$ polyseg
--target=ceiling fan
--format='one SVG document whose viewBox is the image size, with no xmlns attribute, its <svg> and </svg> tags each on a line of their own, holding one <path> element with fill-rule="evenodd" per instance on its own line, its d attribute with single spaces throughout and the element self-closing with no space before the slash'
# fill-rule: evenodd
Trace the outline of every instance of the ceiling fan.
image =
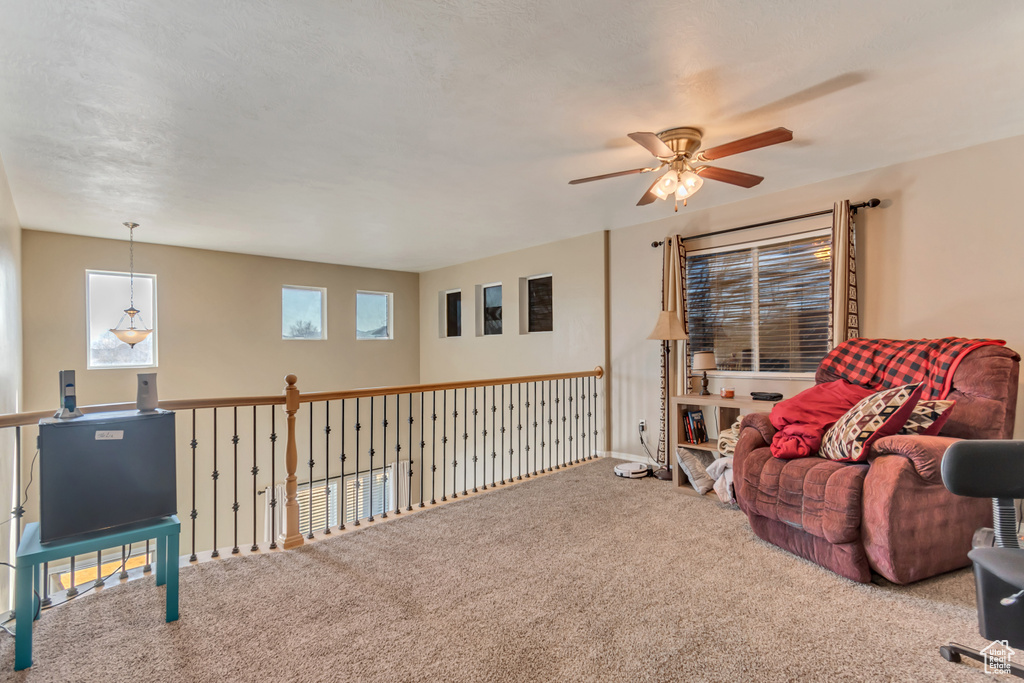
<svg viewBox="0 0 1024 683">
<path fill-rule="evenodd" d="M 677 212 L 679 199 L 686 205 L 686 200 L 700 189 L 705 178 L 749 188 L 761 183 L 763 177 L 732 170 L 703 165 L 709 161 L 792 140 L 793 132 L 781 127 L 730 142 L 698 152 L 702 139 L 702 130 L 690 127 L 679 127 L 666 130 L 659 133 L 641 132 L 630 133 L 629 137 L 653 154 L 660 163 L 657 167 L 645 167 L 572 180 L 568 183 L 572 185 L 608 178 L 659 171 L 667 166 L 669 170 L 655 181 L 638 201 L 637 207 L 674 195 Z"/>
</svg>

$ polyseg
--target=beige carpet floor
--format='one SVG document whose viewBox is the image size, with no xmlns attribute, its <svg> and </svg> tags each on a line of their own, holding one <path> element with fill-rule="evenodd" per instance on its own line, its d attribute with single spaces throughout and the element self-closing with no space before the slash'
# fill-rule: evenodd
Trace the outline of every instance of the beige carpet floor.
<svg viewBox="0 0 1024 683">
<path fill-rule="evenodd" d="M 13 638 L 0 640 L 0 678 L 18 681 L 740 681 L 989 680 L 976 664 L 950 664 L 938 657 L 937 647 L 951 638 L 972 645 L 986 644 L 976 632 L 972 575 L 963 570 L 909 587 L 855 584 L 759 541 L 750 531 L 742 514 L 711 499 L 687 496 L 654 479 L 624 480 L 612 476 L 614 461 L 603 459 L 289 552 L 228 559 L 185 568 L 181 572 L 181 619 L 172 625 L 162 622 L 163 592 L 148 578 L 107 589 L 45 613 L 36 624 L 35 667 L 13 674 Z"/>
</svg>

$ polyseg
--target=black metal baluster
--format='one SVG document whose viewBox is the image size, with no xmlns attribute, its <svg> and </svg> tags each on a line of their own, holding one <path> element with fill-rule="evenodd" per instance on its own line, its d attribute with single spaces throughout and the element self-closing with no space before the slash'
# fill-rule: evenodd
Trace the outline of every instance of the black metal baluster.
<svg viewBox="0 0 1024 683">
<path fill-rule="evenodd" d="M 401 489 L 401 479 L 398 478 L 398 467 L 401 463 L 401 401 L 398 394 L 395 394 L 394 399 L 394 514 L 401 515 L 401 497 L 399 493 Z"/>
<path fill-rule="evenodd" d="M 330 421 L 329 412 L 330 400 L 324 402 L 325 404 L 325 425 L 324 429 L 325 437 L 325 471 L 324 480 L 325 484 L 324 488 L 325 504 L 325 524 L 323 533 L 326 535 L 331 535 L 330 501 L 331 503 L 330 482 L 330 476 L 329 472 L 330 466 L 330 435 L 332 431 Z M 343 485 L 343 477 L 341 482 Z"/>
<path fill-rule="evenodd" d="M 502 459 L 501 468 L 501 479 L 500 484 L 505 485 L 505 459 L 504 449 L 506 428 L 505 427 L 504 394 L 504 385 L 501 385 L 501 411 L 502 415 L 501 420 L 501 451 L 500 451 Z"/>
<path fill-rule="evenodd" d="M 496 459 L 497 455 L 495 442 L 497 433 L 496 414 L 497 409 L 495 404 L 496 398 L 497 387 L 492 385 L 492 403 L 491 407 L 492 419 L 492 427 L 491 431 L 492 441 L 492 451 L 491 455 L 492 461 L 492 487 L 496 487 L 496 480 L 497 466 Z"/>
<path fill-rule="evenodd" d="M 477 418 L 478 414 L 477 387 L 474 387 L 474 408 L 473 412 L 474 422 L 474 426 L 473 430 L 474 438 L 473 461 L 474 465 L 474 485 L 473 492 L 478 493 L 478 480 L 477 476 L 478 466 L 477 429 L 478 425 Z"/>
<path fill-rule="evenodd" d="M 232 554 L 238 554 L 240 551 L 238 544 L 238 511 L 240 507 L 238 499 L 238 446 L 239 440 L 237 422 L 237 406 L 233 408 L 233 435 L 232 439 L 233 449 L 233 485 L 234 499 L 232 507 L 233 515 L 233 543 Z"/>
<path fill-rule="evenodd" d="M 271 508 L 271 541 L 268 549 L 277 549 L 277 544 L 276 523 L 275 519 L 278 502 L 276 495 L 277 488 L 276 483 L 276 414 L 274 406 L 270 406 L 271 414 L 271 433 L 269 438 L 271 445 L 271 480 L 270 490 L 271 500 L 270 504 Z"/>
<path fill-rule="evenodd" d="M 252 528 L 253 540 L 251 548 L 251 552 L 256 552 L 260 549 L 257 543 L 257 477 L 259 470 L 257 463 L 257 408 L 254 404 L 253 409 L 253 463 L 251 471 L 253 479 L 253 486 L 252 507 L 253 521 Z M 147 543 L 147 559 L 148 557 L 148 541 Z"/>
<path fill-rule="evenodd" d="M 190 562 L 197 562 L 196 547 L 196 520 L 198 515 L 196 507 L 196 451 L 198 444 L 196 437 L 196 409 L 191 410 L 191 439 L 190 444 L 192 459 L 191 473 L 192 477 L 192 502 L 190 514 L 192 534 Z"/>
<path fill-rule="evenodd" d="M 584 423 L 585 444 L 586 460 L 591 460 L 593 456 L 592 441 L 589 434 L 592 414 L 592 409 L 589 395 L 590 391 L 591 379 L 589 376 L 585 380 L 583 389 L 585 398 L 586 410 L 586 415 Z"/>
<path fill-rule="evenodd" d="M 575 401 L 573 402 L 575 425 L 573 434 L 575 438 L 574 441 L 574 457 L 577 464 L 581 462 L 580 455 L 579 430 L 579 420 L 580 416 L 579 411 L 580 410 L 578 394 L 579 390 L 579 378 L 574 378 L 572 383 Z"/>
<path fill-rule="evenodd" d="M 152 571 L 152 568 L 150 560 L 150 541 L 151 540 L 147 539 L 145 549 L 145 563 L 143 569 L 143 573 L 148 573 Z"/>
<path fill-rule="evenodd" d="M 314 427 L 313 423 L 314 417 L 313 412 L 314 404 L 311 400 L 309 404 L 309 457 L 308 464 L 309 468 L 308 489 L 307 528 L 307 539 L 314 539 L 313 526 L 313 510 L 314 468 L 315 462 L 313 457 L 314 439 Z"/>
<path fill-rule="evenodd" d="M 424 414 L 425 395 L 421 391 L 420 422 L 420 435 L 421 439 L 420 444 L 421 453 L 420 468 L 420 487 L 419 508 L 425 507 L 424 494 L 425 449 L 424 429 L 425 431 Z"/>
<path fill-rule="evenodd" d="M 382 413 L 383 417 L 382 422 L 383 431 L 382 442 L 382 449 L 383 461 L 381 470 L 382 488 L 382 511 L 381 518 L 385 520 L 388 516 L 387 492 L 388 488 L 387 465 L 387 429 L 388 425 L 387 414 L 387 395 L 382 396 Z"/>
<path fill-rule="evenodd" d="M 572 444 L 571 440 L 566 441 L 566 434 L 571 439 L 573 435 L 567 432 L 566 417 L 572 409 L 572 396 L 568 395 L 568 404 L 565 404 L 565 397 L 569 392 L 564 380 L 562 380 L 562 462 L 567 468 L 572 457 L 570 450 Z"/>
<path fill-rule="evenodd" d="M 447 467 L 446 463 L 447 457 L 446 448 L 448 440 L 447 433 L 447 390 L 443 390 L 442 423 L 442 433 L 443 431 L 442 441 L 442 502 L 447 501 L 446 490 L 446 475 Z"/>
<path fill-rule="evenodd" d="M 42 588 L 43 592 L 40 604 L 40 608 L 50 606 L 52 602 L 49 592 L 50 590 L 50 583 L 49 562 L 44 562 L 42 570 L 43 584 Z M 10 616 L 17 616 L 13 611 Z"/>
<path fill-rule="evenodd" d="M 431 505 L 436 504 L 436 441 L 436 422 L 437 418 L 436 409 L 436 391 L 432 391 L 432 398 L 432 451 L 431 484 Z"/>
<path fill-rule="evenodd" d="M 513 480 L 513 470 L 515 451 L 513 447 L 513 437 L 511 433 L 511 430 L 513 426 L 513 388 L 511 384 L 509 386 L 509 402 L 508 406 L 509 412 L 509 449 L 508 453 L 509 459 L 509 474 L 508 481 L 510 484 Z"/>
<path fill-rule="evenodd" d="M 360 404 L 361 400 L 358 396 L 356 399 L 356 422 L 354 426 L 355 430 L 355 438 L 356 468 L 354 484 L 354 518 L 353 526 L 361 526 L 360 515 L 360 511 L 362 496 L 360 474 L 360 434 L 361 430 L 360 415 Z"/>
<path fill-rule="evenodd" d="M 599 396 L 598 391 L 598 383 L 595 379 L 592 397 L 594 401 L 594 408 L 595 412 L 594 419 L 592 426 L 595 443 L 597 442 L 599 420 L 599 414 L 595 411 L 599 410 L 598 401 Z"/>
<path fill-rule="evenodd" d="M 122 580 L 128 580 L 128 572 L 126 566 L 127 557 L 127 553 L 126 546 L 122 545 L 121 550 L 122 550 L 121 569 L 119 577 Z"/>
<path fill-rule="evenodd" d="M 540 391 L 540 439 L 541 437 L 540 446 L 541 463 L 540 472 L 546 472 L 545 461 L 545 447 L 548 441 L 545 437 L 545 409 L 548 403 L 545 397 L 545 388 L 550 383 L 546 381 L 541 384 Z M 547 419 L 550 419 L 549 414 Z"/>
<path fill-rule="evenodd" d="M 345 399 L 341 399 L 341 450 L 339 458 L 340 460 L 340 498 L 339 521 L 339 530 L 345 530 L 346 504 L 345 468 L 347 457 L 345 445 L 346 427 L 346 419 L 345 415 L 346 405 Z"/>
<path fill-rule="evenodd" d="M 519 459 L 519 464 L 517 480 L 523 480 L 523 461 L 522 438 L 522 385 L 520 382 L 517 386 L 517 444 Z M 529 476 L 528 471 L 526 476 Z"/>
<path fill-rule="evenodd" d="M 219 557 L 219 552 L 217 544 L 217 520 L 218 516 L 217 503 L 217 495 L 219 472 L 217 469 L 217 454 L 218 450 L 217 437 L 217 408 L 213 408 L 213 470 L 212 474 L 213 484 L 213 550 L 211 554 L 211 558 L 215 558 Z"/>
<path fill-rule="evenodd" d="M 463 468 L 464 480 L 464 485 L 463 496 L 468 495 L 468 439 L 469 435 L 468 422 L 468 386 L 464 391 L 463 418 L 464 423 L 463 444 L 463 458 L 464 464 Z"/>
<path fill-rule="evenodd" d="M 555 434 L 552 453 L 555 461 L 555 470 L 560 469 L 561 463 L 561 451 L 559 447 L 561 443 L 558 430 L 558 420 L 561 404 L 561 399 L 560 388 L 557 380 L 554 380 L 554 387 L 555 393 L 553 410 L 555 423 L 554 422 Z"/>
<path fill-rule="evenodd" d="M 457 487 L 458 459 L 457 420 L 459 414 L 457 408 L 457 389 L 453 389 L 453 410 L 452 414 L 453 420 L 453 457 L 452 462 L 453 484 L 453 492 L 452 499 L 458 498 Z"/>
<path fill-rule="evenodd" d="M 530 409 L 531 405 L 530 396 L 530 387 L 528 384 L 526 388 L 527 399 L 525 405 L 525 415 L 527 427 L 527 442 L 525 456 L 526 471 L 525 475 L 528 479 L 531 476 L 530 463 L 531 441 L 530 432 Z M 534 434 L 534 444 L 533 449 L 535 454 L 536 447 L 535 432 Z M 534 468 L 533 475 L 537 474 Z M 536 460 L 536 455 L 533 456 Z"/>
<path fill-rule="evenodd" d="M 24 513 L 23 502 L 21 498 L 23 489 L 21 484 L 22 468 L 22 438 L 21 427 L 19 424 L 15 429 L 15 500 L 16 504 L 14 510 L 16 539 L 15 548 L 20 547 L 20 543 L 22 532 L 21 520 Z"/>
<path fill-rule="evenodd" d="M 413 452 L 413 426 L 414 422 L 413 413 L 413 396 L 411 392 L 409 395 L 409 416 L 408 420 L 409 426 L 409 437 L 408 441 L 409 447 L 409 458 L 407 502 L 407 506 L 406 511 L 412 511 L 411 498 L 413 470 L 412 462 Z"/>
<path fill-rule="evenodd" d="M 374 522 L 373 494 L 374 486 L 374 458 L 375 452 L 374 445 L 374 397 L 370 395 L 370 418 L 369 422 L 371 426 L 369 452 L 370 459 L 369 478 L 369 515 L 367 519 L 368 522 Z"/>
</svg>

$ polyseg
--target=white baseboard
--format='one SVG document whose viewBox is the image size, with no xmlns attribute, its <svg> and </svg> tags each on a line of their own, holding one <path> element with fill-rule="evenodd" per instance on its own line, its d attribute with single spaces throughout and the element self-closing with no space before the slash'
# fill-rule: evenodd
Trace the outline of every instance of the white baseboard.
<svg viewBox="0 0 1024 683">
<path fill-rule="evenodd" d="M 658 465 L 645 455 L 639 455 L 628 453 L 609 451 L 604 451 L 599 453 L 600 456 L 613 458 L 633 462 L 638 462 L 654 466 Z"/>
</svg>

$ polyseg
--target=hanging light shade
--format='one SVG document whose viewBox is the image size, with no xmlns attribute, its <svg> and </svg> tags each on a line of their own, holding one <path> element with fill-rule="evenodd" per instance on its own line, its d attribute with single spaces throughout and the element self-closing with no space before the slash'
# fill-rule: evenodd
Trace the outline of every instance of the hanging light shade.
<svg viewBox="0 0 1024 683">
<path fill-rule="evenodd" d="M 139 310 L 134 307 L 134 266 L 133 231 L 139 224 L 125 221 L 124 225 L 129 228 L 130 240 L 130 306 L 126 309 L 115 327 L 110 330 L 120 341 L 127 344 L 132 348 L 137 344 L 145 340 L 154 330 L 145 328 L 145 324 Z M 123 327 L 126 315 L 128 319 L 127 327 Z M 135 326 L 137 318 L 140 327 Z"/>
<path fill-rule="evenodd" d="M 672 169 L 662 176 L 650 191 L 660 199 L 665 199 L 677 190 L 678 182 L 678 172 Z"/>
<path fill-rule="evenodd" d="M 678 186 L 675 191 L 676 195 L 676 199 L 685 199 L 693 194 L 700 189 L 704 181 L 702 177 L 691 171 L 688 170 L 680 174 Z"/>
</svg>

